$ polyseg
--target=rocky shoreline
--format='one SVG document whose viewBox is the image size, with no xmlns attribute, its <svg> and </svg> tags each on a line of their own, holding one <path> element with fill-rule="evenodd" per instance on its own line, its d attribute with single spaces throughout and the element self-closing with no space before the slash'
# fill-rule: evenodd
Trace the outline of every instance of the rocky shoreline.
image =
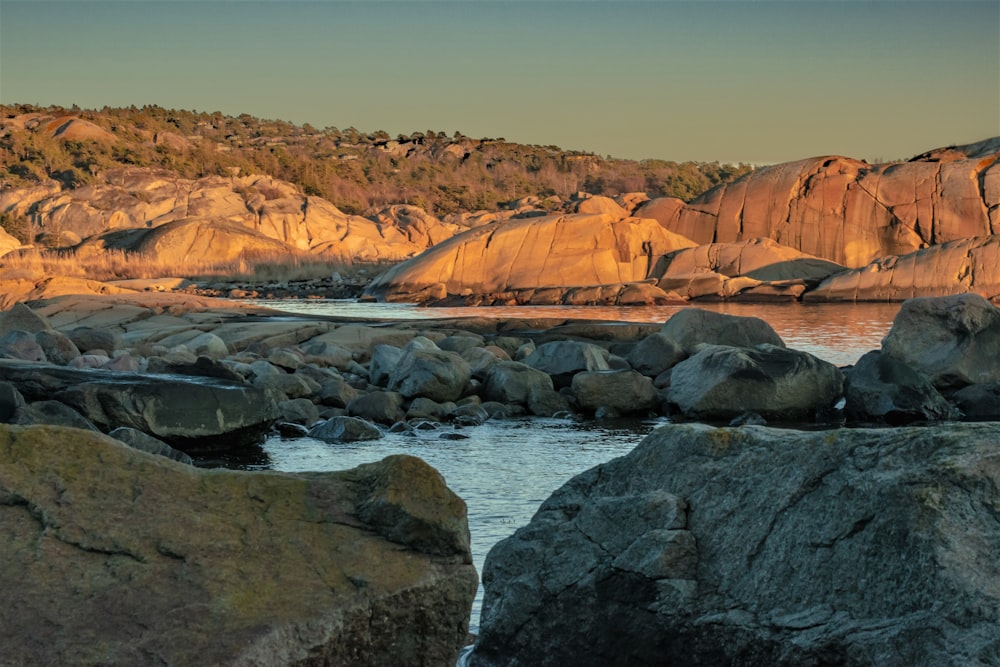
<svg viewBox="0 0 1000 667">
<path fill-rule="evenodd" d="M 683 309 L 664 324 L 614 324 L 585 321 L 475 318 L 387 323 L 300 316 L 177 292 L 122 292 L 116 294 L 59 296 L 15 306 L 0 314 L 0 419 L 9 425 L 10 439 L 64 439 L 66 426 L 90 432 L 80 440 L 147 464 L 147 454 L 121 454 L 124 444 L 159 455 L 155 460 L 180 475 L 204 474 L 181 462 L 189 456 L 206 464 L 232 455 L 252 457 L 267 432 L 338 442 L 379 438 L 387 431 L 437 430 L 442 438 L 462 438 L 484 421 L 522 415 L 578 415 L 590 418 L 666 415 L 674 422 L 696 422 L 741 428 L 756 425 L 891 426 L 1000 419 L 1000 309 L 974 294 L 906 301 L 882 346 L 851 367 L 841 369 L 803 352 L 789 349 L 769 325 L 756 318 L 727 316 L 695 308 Z M 392 509 L 385 539 L 444 554 L 413 530 L 409 512 L 434 511 L 441 491 L 434 491 L 405 510 Z M 8 471 L 20 465 L 16 456 L 0 466 L 0 508 L 42 507 L 10 485 Z M 362 500 L 349 520 L 376 523 Z M 436 651 L 456 651 L 462 642 L 440 639 Z M 465 559 L 467 540 L 446 552 Z M 460 606 L 472 601 L 451 591 L 445 596 Z M 133 482 L 141 487 L 148 472 L 139 471 Z M 464 504 L 453 519 L 464 524 Z M 402 614 L 397 633 L 411 622 Z M 496 631 L 484 620 L 484 637 Z M 428 657 L 418 664 L 444 664 Z"/>
</svg>

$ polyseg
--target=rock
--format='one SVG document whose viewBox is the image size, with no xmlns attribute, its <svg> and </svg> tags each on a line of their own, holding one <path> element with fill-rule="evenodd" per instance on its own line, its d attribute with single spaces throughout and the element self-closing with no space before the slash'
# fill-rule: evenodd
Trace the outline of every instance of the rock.
<svg viewBox="0 0 1000 667">
<path fill-rule="evenodd" d="M 68 336 L 55 330 L 44 330 L 34 334 L 35 341 L 41 349 L 46 359 L 50 362 L 59 365 L 67 365 L 74 359 L 80 356 L 80 351 Z"/>
<path fill-rule="evenodd" d="M 184 344 L 191 352 L 200 357 L 203 356 L 218 360 L 228 356 L 229 351 L 224 341 L 218 336 L 210 332 L 206 332 L 196 336 Z"/>
<path fill-rule="evenodd" d="M 5 423 L 10 423 L 15 417 L 16 411 L 21 407 L 26 405 L 24 398 L 13 383 L 4 381 L 0 381 L 0 422 Z"/>
<path fill-rule="evenodd" d="M 975 293 L 935 298 L 919 298 L 904 302 L 882 344 L 882 352 L 900 360 L 928 378 L 938 390 L 957 389 L 970 384 L 992 383 L 1000 381 L 1000 310 Z"/>
<path fill-rule="evenodd" d="M 247 377 L 252 376 L 254 372 L 250 365 L 235 365 L 224 360 L 220 361 L 202 356 L 196 359 L 194 363 L 171 363 L 160 357 L 151 357 L 147 359 L 146 372 L 153 373 L 184 375 L 198 377 L 211 377 L 241 383 L 246 382 Z M 242 368 L 246 375 L 237 371 Z"/>
<path fill-rule="evenodd" d="M 281 393 L 289 399 L 310 397 L 320 392 L 321 388 L 318 383 L 303 375 L 286 373 L 282 372 L 274 376 L 270 376 L 265 379 L 255 378 L 254 386 L 270 388 Z"/>
<path fill-rule="evenodd" d="M 595 412 L 600 408 L 611 410 L 620 415 L 645 413 L 655 409 L 659 402 L 658 394 L 650 379 L 633 370 L 584 371 L 573 377 L 571 389 L 580 408 L 588 412 Z"/>
<path fill-rule="evenodd" d="M 190 456 L 145 433 L 129 427 L 119 427 L 107 433 L 110 437 L 120 441 L 133 448 L 147 453 L 165 457 L 189 465 L 193 465 L 193 461 Z"/>
<path fill-rule="evenodd" d="M 793 279 L 803 279 L 815 284 L 830 276 L 846 269 L 843 265 L 808 254 L 776 242 L 769 238 L 753 238 L 748 240 L 730 243 L 713 243 L 680 250 L 670 255 L 667 266 L 657 278 L 666 279 L 712 272 L 731 278 L 745 276 L 755 280 L 769 282 Z"/>
<path fill-rule="evenodd" d="M 438 343 L 438 347 L 443 350 L 458 353 L 464 357 L 464 353 L 469 350 L 483 348 L 485 341 L 481 335 L 470 333 L 449 335 Z"/>
<path fill-rule="evenodd" d="M 305 362 L 317 364 L 321 366 L 332 367 L 342 370 L 346 369 L 348 364 L 353 361 L 353 355 L 351 351 L 343 347 L 323 341 L 312 341 L 302 346 L 303 358 Z"/>
<path fill-rule="evenodd" d="M 44 331 L 51 331 L 51 327 L 45 318 L 36 313 L 22 303 L 15 304 L 9 309 L 0 314 L 0 336 L 14 331 L 18 331 L 33 334 Z"/>
<path fill-rule="evenodd" d="M 530 413 L 533 415 L 544 417 L 551 417 L 560 413 L 572 412 L 570 402 L 559 392 L 542 387 L 536 387 L 529 392 L 527 407 Z"/>
<path fill-rule="evenodd" d="M 498 348 L 489 349 L 485 347 L 472 347 L 461 352 L 462 358 L 469 364 L 470 368 L 471 377 L 480 381 L 484 380 L 491 366 L 501 360 L 510 360 L 510 356 Z"/>
<path fill-rule="evenodd" d="M 662 333 L 655 333 L 645 338 L 630 351 L 627 358 L 629 365 L 635 370 L 649 377 L 655 377 L 666 370 L 672 368 L 675 364 L 684 359 L 687 355 L 683 348 L 670 337 Z"/>
<path fill-rule="evenodd" d="M 706 345 L 699 352 L 674 366 L 666 398 L 685 418 L 726 422 L 747 411 L 756 412 L 769 421 L 814 421 L 825 417 L 842 395 L 843 375 L 838 368 L 807 353 L 766 344 L 752 348 Z"/>
<path fill-rule="evenodd" d="M 298 352 L 287 349 L 280 349 L 271 351 L 266 360 L 273 365 L 284 369 L 288 371 L 293 371 L 303 366 L 304 362 L 303 357 Z"/>
<path fill-rule="evenodd" d="M 654 221 L 603 214 L 577 214 L 544 216 L 487 224 L 454 236 L 410 260 L 398 264 L 376 278 L 366 289 L 366 294 L 388 301 L 408 301 L 454 295 L 497 295 L 520 290 L 534 290 L 541 286 L 557 288 L 559 301 L 566 288 L 622 284 L 643 281 L 660 258 L 672 250 L 695 245 L 686 239 L 671 233 Z M 524 299 L 533 303 L 541 301 L 525 295 Z"/>
<path fill-rule="evenodd" d="M 446 487 L 440 475 L 417 458 L 398 455 L 344 472 L 301 474 L 202 470 L 139 452 L 103 435 L 49 427 L 0 427 L 0 525 L 4 526 L 0 580 L 0 626 L 5 627 L 4 662 L 28 665 L 70 665 L 209 664 L 222 666 L 307 664 L 452 665 L 466 639 L 476 577 L 470 558 L 465 504 Z"/>
<path fill-rule="evenodd" d="M 843 301 L 899 301 L 919 297 L 938 297 L 961 293 L 978 293 L 992 298 L 1000 294 L 1000 236 L 992 235 L 955 240 L 921 249 L 906 254 L 881 256 L 861 267 L 832 275 L 802 297 L 804 301 L 838 302 Z"/>
<path fill-rule="evenodd" d="M 0 336 L 0 358 L 14 359 L 25 361 L 47 361 L 43 348 L 36 342 L 34 334 L 22 331 L 13 330 Z"/>
<path fill-rule="evenodd" d="M 319 412 L 314 403 L 310 400 L 306 398 L 297 398 L 279 402 L 278 407 L 281 412 L 281 416 L 285 421 L 306 426 L 310 426 L 319 420 Z"/>
<path fill-rule="evenodd" d="M 545 373 L 520 362 L 512 361 L 502 361 L 492 365 L 487 373 L 483 391 L 484 398 L 506 404 L 527 405 L 533 392 L 543 390 L 554 391 L 554 386 L 551 377 Z"/>
<path fill-rule="evenodd" d="M 556 389 L 569 386 L 575 374 L 584 371 L 592 371 L 607 370 L 609 354 L 607 350 L 596 345 L 577 341 L 566 340 L 545 343 L 539 346 L 525 359 L 523 363 L 549 374 Z"/>
<path fill-rule="evenodd" d="M 122 344 L 121 335 L 113 330 L 105 328 L 96 329 L 91 327 L 82 326 L 71 329 L 67 334 L 73 343 L 84 353 L 98 349 L 110 352 L 120 348 Z"/>
<path fill-rule="evenodd" d="M 111 360 L 109 356 L 101 354 L 84 354 L 72 360 L 68 366 L 78 369 L 97 369 L 101 368 Z"/>
<path fill-rule="evenodd" d="M 872 351 L 862 356 L 854 366 L 845 372 L 844 392 L 846 401 L 844 411 L 848 420 L 866 422 L 882 422 L 896 426 L 910 423 L 958 419 L 961 415 L 931 384 L 926 377 L 922 376 L 905 363 L 878 351 Z"/>
<path fill-rule="evenodd" d="M 0 379 L 12 382 L 28 400 L 56 399 L 80 411 L 83 416 L 103 429 L 109 430 L 122 426 L 131 427 L 183 448 L 201 448 L 214 449 L 260 442 L 267 428 L 279 415 L 276 396 L 269 390 L 207 378 L 186 379 L 182 377 L 81 369 L 35 364 L 27 365 L 0 361 Z"/>
<path fill-rule="evenodd" d="M 970 385 L 955 392 L 951 397 L 958 409 L 962 412 L 965 419 L 981 421 L 1000 421 L 1000 383 Z"/>
<path fill-rule="evenodd" d="M 359 418 L 347 416 L 335 416 L 311 428 L 308 433 L 309 437 L 333 443 L 352 442 L 380 439 L 383 435 L 378 428 Z"/>
<path fill-rule="evenodd" d="M 141 370 L 141 360 L 136 358 L 127 352 L 121 354 L 117 354 L 99 367 L 104 369 L 118 371 L 135 372 Z"/>
<path fill-rule="evenodd" d="M 768 323 L 759 318 L 734 316 L 695 308 L 687 308 L 677 312 L 662 326 L 661 333 L 671 339 L 688 354 L 692 354 L 698 344 L 723 345 L 737 347 L 752 347 L 762 344 L 784 347 L 783 341 Z"/>
<path fill-rule="evenodd" d="M 442 421 L 451 416 L 458 406 L 452 402 L 440 403 L 424 397 L 417 397 L 412 400 L 406 411 L 406 419 L 410 420 L 419 419 L 429 419 L 437 421 Z"/>
<path fill-rule="evenodd" d="M 57 400 L 40 400 L 18 407 L 10 423 L 22 425 L 48 425 L 69 427 L 97 432 L 98 430 L 93 423 L 71 407 Z"/>
<path fill-rule="evenodd" d="M 344 408 L 360 394 L 356 389 L 348 384 L 344 377 L 338 376 L 329 380 L 321 385 L 321 389 L 317 396 L 319 403 L 323 405 L 340 408 Z"/>
<path fill-rule="evenodd" d="M 996 230 L 997 191 L 979 185 L 993 182 L 1000 171 L 1000 163 L 992 157 L 968 157 L 945 163 L 934 157 L 919 157 L 907 162 L 876 165 L 833 155 L 762 167 L 731 183 L 720 185 L 696 198 L 663 224 L 671 231 L 692 239 L 696 244 L 731 243 L 753 238 L 768 238 L 802 252 L 850 267 L 859 267 L 886 255 L 905 255 L 927 245 L 988 234 Z M 852 230 L 848 233 L 834 233 L 830 230 Z"/>
<path fill-rule="evenodd" d="M 435 349 L 422 349 L 408 345 L 390 374 L 388 388 L 401 394 L 407 398 L 422 396 L 439 402 L 454 401 L 461 397 L 464 390 L 471 378 L 471 366 L 456 353 Z"/>
<path fill-rule="evenodd" d="M 403 354 L 402 348 L 381 344 L 374 347 L 371 354 L 371 360 L 369 366 L 369 379 L 372 384 L 378 386 L 387 387 L 391 373 L 398 365 Z"/>
<path fill-rule="evenodd" d="M 404 420 L 406 415 L 403 409 L 403 396 L 397 392 L 389 391 L 375 391 L 360 395 L 347 404 L 347 411 L 350 416 L 389 425 Z"/>
<path fill-rule="evenodd" d="M 824 432 L 802 432 L 756 427 L 714 429 L 700 425 L 671 425 L 658 429 L 629 454 L 576 476 L 544 502 L 529 524 L 490 550 L 483 572 L 485 592 L 479 639 L 469 662 L 477 667 L 518 664 L 594 666 L 612 664 L 681 665 L 992 665 L 1000 649 L 995 612 L 1000 600 L 999 524 L 992 508 L 998 483 L 995 423 L 904 429 L 842 429 Z"/>
</svg>

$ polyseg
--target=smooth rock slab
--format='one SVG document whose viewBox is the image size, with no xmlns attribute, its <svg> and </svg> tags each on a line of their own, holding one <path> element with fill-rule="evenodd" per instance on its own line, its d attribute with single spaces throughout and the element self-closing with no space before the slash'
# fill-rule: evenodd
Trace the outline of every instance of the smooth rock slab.
<svg viewBox="0 0 1000 667">
<path fill-rule="evenodd" d="M 737 665 L 884 665 L 889 667 L 995 665 L 1000 657 L 997 611 L 1000 605 L 1000 522 L 997 517 L 1000 458 L 997 424 L 959 424 L 940 427 L 803 432 L 754 426 L 716 429 L 701 425 L 670 425 L 653 432 L 631 453 L 578 475 L 547 499 L 528 525 L 490 550 L 483 573 L 485 592 L 480 638 L 470 662 L 472 666 Z"/>
<path fill-rule="evenodd" d="M 28 400 L 54 398 L 74 408 L 93 423 L 107 430 L 123 426 L 134 428 L 175 445 L 216 448 L 259 441 L 268 425 L 280 416 L 275 393 L 269 389 L 253 387 L 211 378 L 194 378 L 59 367 L 50 365 L 0 362 L 0 379 L 11 381 Z"/>
<path fill-rule="evenodd" d="M 0 625 L 4 630 L 2 662 L 14 665 L 216 665 L 221 666 L 315 664 L 436 666 L 454 663 L 467 632 L 467 620 L 476 587 L 476 575 L 471 562 L 465 504 L 447 488 L 439 474 L 417 458 L 398 455 L 344 472 L 301 474 L 201 470 L 134 450 L 104 435 L 51 427 L 0 427 L 0 558 Z"/>
</svg>

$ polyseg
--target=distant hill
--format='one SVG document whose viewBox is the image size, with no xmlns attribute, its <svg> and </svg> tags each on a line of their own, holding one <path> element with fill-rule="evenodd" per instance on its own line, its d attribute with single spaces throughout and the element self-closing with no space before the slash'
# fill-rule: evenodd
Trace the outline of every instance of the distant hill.
<svg viewBox="0 0 1000 667">
<path fill-rule="evenodd" d="M 182 178 L 262 174 L 299 185 L 306 195 L 323 197 L 347 214 L 361 214 L 393 204 L 416 205 L 436 216 L 504 208 L 503 204 L 527 197 L 553 198 L 552 208 L 577 192 L 610 196 L 641 191 L 652 197 L 676 197 L 687 201 L 719 184 L 729 182 L 751 170 L 751 166 L 657 160 L 630 161 L 545 146 L 515 144 L 500 138 L 473 138 L 431 130 L 393 137 L 382 131 L 367 133 L 353 129 L 303 127 L 279 120 L 263 120 L 244 114 L 237 117 L 149 106 L 92 110 L 24 105 L 0 105 L 0 187 L 23 187 L 54 179 L 68 189 L 92 183 L 100 172 L 120 167 L 153 167 L 167 170 Z"/>
</svg>

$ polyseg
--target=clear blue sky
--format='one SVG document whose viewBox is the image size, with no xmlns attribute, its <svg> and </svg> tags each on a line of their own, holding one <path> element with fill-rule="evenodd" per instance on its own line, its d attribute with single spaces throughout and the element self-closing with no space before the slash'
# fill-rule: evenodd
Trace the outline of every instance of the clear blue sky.
<svg viewBox="0 0 1000 667">
<path fill-rule="evenodd" d="M 147 104 L 237 114 L 395 134 L 429 129 L 558 146 L 626 158 L 774 162 L 837 153 L 867 159 L 906 157 L 942 145 L 965 143 L 1000 134 L 1000 0 L 967 1 L 647 1 L 533 2 L 469 0 L 445 2 L 311 1 L 94 1 L 0 0 L 0 103 L 76 104 L 86 108 Z"/>
</svg>

